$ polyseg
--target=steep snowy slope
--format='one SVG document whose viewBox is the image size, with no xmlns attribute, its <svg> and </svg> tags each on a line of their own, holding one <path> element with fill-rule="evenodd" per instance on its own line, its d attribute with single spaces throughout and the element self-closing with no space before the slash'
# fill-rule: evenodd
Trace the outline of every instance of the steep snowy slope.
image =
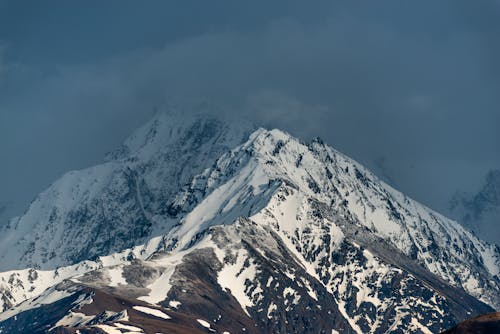
<svg viewBox="0 0 500 334">
<path fill-rule="evenodd" d="M 107 163 L 79 171 L 69 172 L 38 196 L 22 216 L 11 220 L 7 226 L 0 230 L 0 271 L 29 268 L 53 269 L 59 266 L 73 264 L 98 256 L 125 249 L 144 242 L 153 236 L 168 231 L 173 223 L 169 217 L 170 209 L 164 205 L 184 184 L 208 167 L 223 153 L 241 143 L 247 137 L 250 127 L 242 124 L 236 128 L 216 119 L 199 116 L 183 116 L 179 113 L 161 113 L 131 136 L 121 148 L 109 155 Z"/>
<path fill-rule="evenodd" d="M 190 321 L 193 317 L 208 320 L 217 331 L 239 332 L 244 326 L 248 332 L 304 332 L 317 328 L 329 334 L 333 330 L 346 333 L 431 332 L 443 330 L 468 316 L 493 310 L 478 300 L 496 308 L 500 306 L 499 249 L 481 241 L 457 224 L 399 193 L 379 180 L 362 166 L 318 140 L 306 144 L 281 131 L 259 129 L 248 136 L 246 124 L 235 128 L 213 119 L 172 120 L 170 115 L 160 115 L 139 131 L 103 165 L 66 175 L 40 196 L 23 216 L 12 221 L 0 238 L 1 270 L 18 269 L 0 273 L 0 311 L 28 299 L 35 298 L 0 314 L 0 329 L 28 326 L 31 318 L 49 306 L 62 311 L 60 318 L 39 323 L 42 332 L 73 313 L 78 313 L 69 297 L 84 289 L 111 294 L 143 307 L 173 309 Z M 120 320 L 105 318 L 77 323 L 83 330 L 101 324 L 116 325 Z M 55 297 L 36 299 L 46 288 L 51 289 L 63 281 Z M 78 317 L 86 320 L 97 318 L 97 308 Z M 124 323 L 143 328 L 137 321 Z M 106 311 L 106 305 L 101 303 L 100 312 Z"/>
<path fill-rule="evenodd" d="M 41 296 L 25 302 L 13 309 L 0 314 L 0 329 L 10 333 L 40 333 L 65 329 L 92 330 L 96 328 L 130 326 L 153 333 L 150 323 L 139 317 L 133 311 L 142 310 L 160 319 L 162 323 L 155 324 L 154 330 L 165 330 L 174 324 L 195 327 L 197 319 L 202 319 L 218 332 L 279 333 L 330 333 L 334 330 L 340 333 L 382 333 L 415 332 L 430 333 L 445 329 L 471 314 L 487 312 L 491 309 L 464 293 L 431 276 L 423 277 L 415 270 L 416 276 L 383 260 L 370 251 L 350 240 L 335 223 L 317 215 L 315 206 L 304 205 L 301 220 L 309 222 L 311 235 L 317 235 L 324 239 L 333 238 L 319 254 L 315 248 L 309 246 L 304 253 L 322 260 L 313 264 L 291 245 L 288 238 L 269 222 L 240 218 L 231 225 L 210 227 L 196 244 L 186 250 L 155 254 L 147 262 L 131 257 L 122 259 L 120 264 L 109 265 L 74 277 L 46 291 Z M 285 198 L 293 194 L 293 190 L 284 185 L 274 200 L 277 206 L 287 205 Z"/>
<path fill-rule="evenodd" d="M 340 218 L 352 224 L 362 225 L 377 236 L 387 241 L 411 259 L 417 261 L 431 272 L 454 285 L 461 287 L 473 295 L 496 307 L 500 306 L 499 294 L 500 252 L 498 247 L 483 242 L 454 222 L 410 199 L 379 180 L 362 166 L 317 140 L 307 145 L 279 130 L 268 131 L 260 129 L 251 135 L 250 140 L 239 148 L 228 153 L 218 160 L 217 164 L 197 178 L 173 203 L 180 211 L 189 212 L 181 224 L 170 232 L 165 239 L 166 248 L 187 247 L 195 235 L 209 225 L 224 223 L 236 204 L 236 212 L 229 216 L 250 216 L 273 203 L 268 203 L 269 194 L 273 194 L 279 183 L 285 183 L 297 190 L 303 200 L 313 199 L 325 205 L 328 211 L 339 213 Z M 289 227 L 288 236 L 302 246 L 295 235 L 297 229 L 292 228 L 296 213 L 293 205 L 282 213 L 290 215 L 285 224 Z M 198 206 L 193 207 L 193 198 L 197 199 Z M 235 193 L 229 189 L 239 189 Z"/>
</svg>

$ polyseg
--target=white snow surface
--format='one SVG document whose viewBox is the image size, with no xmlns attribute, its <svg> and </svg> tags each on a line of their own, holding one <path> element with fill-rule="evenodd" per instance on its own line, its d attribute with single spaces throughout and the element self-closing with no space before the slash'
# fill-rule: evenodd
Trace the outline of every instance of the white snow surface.
<svg viewBox="0 0 500 334">
<path fill-rule="evenodd" d="M 197 319 L 197 322 L 204 327 L 208 329 L 212 328 L 211 327 L 210 323 L 205 320 L 201 319 Z"/>
<path fill-rule="evenodd" d="M 16 314 L 39 307 L 45 305 L 51 304 L 66 297 L 72 296 L 70 292 L 57 290 L 55 287 L 51 287 L 35 299 L 27 300 L 18 305 L 17 305 L 15 309 L 10 309 L 0 313 L 0 321 L 2 321 L 16 315 Z"/>
<path fill-rule="evenodd" d="M 115 323 L 112 325 L 100 324 L 98 325 L 92 326 L 100 329 L 106 333 L 111 334 L 132 334 L 143 333 L 145 332 L 141 329 L 136 327 L 131 326 L 127 326 L 119 323 Z"/>
<path fill-rule="evenodd" d="M 166 319 L 171 319 L 171 317 L 165 313 L 160 310 L 147 307 L 143 306 L 133 306 L 133 309 L 143 313 L 152 315 L 159 318 Z"/>
<path fill-rule="evenodd" d="M 231 292 L 231 294 L 235 297 L 242 307 L 243 310 L 248 314 L 245 308 L 254 306 L 253 295 L 248 295 L 248 282 L 253 282 L 258 271 L 255 264 L 250 263 L 245 267 L 245 263 L 248 259 L 248 255 L 245 250 L 241 249 L 234 255 L 236 258 L 234 263 L 225 264 L 221 271 L 218 274 L 217 280 L 220 286 L 224 289 Z M 254 290 L 254 294 L 259 292 Z"/>
<path fill-rule="evenodd" d="M 109 286 L 115 287 L 119 285 L 127 285 L 127 281 L 126 280 L 123 276 L 122 274 L 124 269 L 120 266 L 114 266 L 116 267 L 111 267 L 107 269 L 107 274 L 109 275 L 110 279 Z"/>
</svg>

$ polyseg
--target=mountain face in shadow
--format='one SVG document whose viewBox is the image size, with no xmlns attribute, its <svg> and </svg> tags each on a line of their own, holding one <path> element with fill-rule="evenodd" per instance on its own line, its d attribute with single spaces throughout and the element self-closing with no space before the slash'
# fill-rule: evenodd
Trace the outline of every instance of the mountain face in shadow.
<svg viewBox="0 0 500 334">
<path fill-rule="evenodd" d="M 495 312 L 497 313 L 492 313 L 475 317 L 464 321 L 458 325 L 451 329 L 445 331 L 441 334 L 471 334 L 475 333 L 486 334 L 493 334 L 500 333 L 500 312 Z"/>
<path fill-rule="evenodd" d="M 486 175 L 482 185 L 476 194 L 462 193 L 457 193 L 450 202 L 450 209 L 452 213 L 458 217 L 463 224 L 481 236 L 488 236 L 489 240 L 495 241 L 498 245 L 500 242 L 500 229 L 498 229 L 498 223 L 500 220 L 500 170 L 490 170 Z"/>
</svg>

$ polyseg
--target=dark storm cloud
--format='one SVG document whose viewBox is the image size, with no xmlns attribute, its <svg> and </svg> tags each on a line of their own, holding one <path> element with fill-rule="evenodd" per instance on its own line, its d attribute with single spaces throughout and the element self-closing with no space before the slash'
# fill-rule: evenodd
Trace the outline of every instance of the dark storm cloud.
<svg viewBox="0 0 500 334">
<path fill-rule="evenodd" d="M 466 190 L 477 185 L 485 171 L 500 165 L 500 117 L 499 44 L 496 38 L 500 30 L 498 2 L 425 1 L 419 2 L 384 1 L 371 4 L 364 2 L 243 2 L 149 2 L 139 8 L 131 2 L 97 3 L 75 7 L 75 3 L 57 2 L 50 9 L 35 1 L 28 10 L 17 2 L 0 2 L 0 50 L 0 143 L 1 179 L 0 202 L 23 203 L 64 171 L 96 163 L 132 130 L 150 116 L 155 108 L 164 108 L 169 103 L 187 105 L 204 100 L 212 101 L 225 112 L 237 113 L 266 125 L 284 128 L 301 137 L 320 136 L 337 148 L 389 177 L 397 187 L 432 207 L 443 210 L 450 195 L 458 189 Z"/>
</svg>

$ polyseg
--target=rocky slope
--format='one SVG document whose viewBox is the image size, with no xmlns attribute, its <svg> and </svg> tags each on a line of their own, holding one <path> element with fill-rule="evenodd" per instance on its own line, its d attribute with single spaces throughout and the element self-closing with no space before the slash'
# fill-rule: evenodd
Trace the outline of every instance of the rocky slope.
<svg viewBox="0 0 500 334">
<path fill-rule="evenodd" d="M 444 334 L 472 334 L 476 333 L 487 334 L 495 334 L 500 332 L 500 312 L 492 313 L 468 319 L 464 321 L 458 325 L 442 333 Z"/>
<path fill-rule="evenodd" d="M 0 234 L 0 311 L 0 330 L 10 333 L 20 332 L 117 333 L 125 326 L 135 327 L 138 332 L 194 332 L 198 331 L 272 333 L 368 333 L 439 332 L 472 315 L 489 312 L 500 306 L 500 252 L 497 247 L 483 242 L 456 223 L 408 198 L 381 181 L 362 166 L 317 139 L 306 144 L 282 131 L 258 129 L 252 132 L 250 126 L 229 124 L 216 119 L 160 114 L 138 131 L 102 165 L 65 175 L 37 198 L 23 216 L 14 219 Z"/>
</svg>

